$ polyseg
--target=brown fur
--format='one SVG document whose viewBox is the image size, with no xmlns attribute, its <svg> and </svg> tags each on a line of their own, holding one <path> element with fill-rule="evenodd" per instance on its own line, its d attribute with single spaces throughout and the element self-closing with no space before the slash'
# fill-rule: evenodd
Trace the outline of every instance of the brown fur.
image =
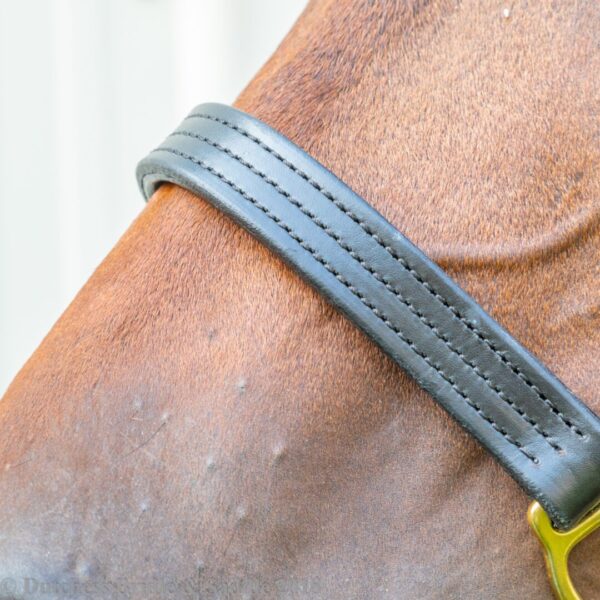
<svg viewBox="0 0 600 600">
<path fill-rule="evenodd" d="M 163 186 L 78 296 L 13 383 L 0 406 L 0 454 L 5 465 L 0 481 L 0 575 L 61 582 L 186 581 L 205 598 L 352 598 L 505 599 L 550 597 L 539 549 L 524 520 L 528 500 L 513 481 L 414 383 L 264 248 L 203 201 L 173 186 Z M 514 2 L 506 19 L 498 2 L 380 2 L 325 0 L 311 4 L 276 53 L 242 94 L 237 105 L 273 125 L 328 166 L 438 262 L 593 409 L 600 412 L 600 270 L 600 6 L 595 2 Z M 573 571 L 584 598 L 600 598 L 600 538 L 587 540 L 573 555 Z M 134 598 L 166 597 L 137 589 Z M 196 597 L 188 589 L 177 597 Z"/>
</svg>

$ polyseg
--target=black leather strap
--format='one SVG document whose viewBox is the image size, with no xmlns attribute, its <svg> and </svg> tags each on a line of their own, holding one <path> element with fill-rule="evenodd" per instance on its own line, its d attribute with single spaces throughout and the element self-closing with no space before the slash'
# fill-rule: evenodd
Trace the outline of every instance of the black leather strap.
<svg viewBox="0 0 600 600">
<path fill-rule="evenodd" d="M 139 164 L 136 175 L 147 199 L 163 181 L 173 182 L 204 197 L 269 246 L 396 361 L 495 456 L 532 497 L 538 500 L 560 528 L 570 527 L 600 500 L 600 420 L 484 311 L 481 307 L 377 212 L 326 169 L 278 132 L 244 113 L 223 105 L 207 104 L 197 107 L 168 139 Z"/>
</svg>

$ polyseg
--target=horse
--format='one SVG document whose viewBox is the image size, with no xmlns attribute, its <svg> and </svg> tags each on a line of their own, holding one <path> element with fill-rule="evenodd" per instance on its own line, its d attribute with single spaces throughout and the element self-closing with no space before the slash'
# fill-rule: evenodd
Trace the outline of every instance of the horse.
<svg viewBox="0 0 600 600">
<path fill-rule="evenodd" d="M 160 188 L 73 301 L 10 386 L 0 405 L 0 588 L 10 598 L 100 595 L 133 598 L 356 598 L 499 599 L 551 597 L 539 548 L 524 519 L 528 499 L 513 480 L 410 378 L 273 254 L 204 200 L 172 184 Z M 600 373 L 591 366 L 600 362 L 600 119 L 600 6 L 593 2 L 404 1 L 313 0 L 268 62 L 237 98 L 235 105 L 276 128 L 338 175 L 432 258 L 596 412 L 600 411 Z M 600 597 L 600 538 L 592 536 L 574 550 L 572 574 L 584 598 Z"/>
</svg>

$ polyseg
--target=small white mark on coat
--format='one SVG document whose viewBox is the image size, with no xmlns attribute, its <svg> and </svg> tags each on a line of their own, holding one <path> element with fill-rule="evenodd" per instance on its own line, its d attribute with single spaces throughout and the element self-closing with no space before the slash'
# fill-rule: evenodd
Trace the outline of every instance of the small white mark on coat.
<svg viewBox="0 0 600 600">
<path fill-rule="evenodd" d="M 236 517 L 238 522 L 244 521 L 245 520 L 247 516 L 247 512 L 246 508 L 242 505 L 241 505 L 237 507 L 236 512 Z"/>
<path fill-rule="evenodd" d="M 94 571 L 93 566 L 91 563 L 85 560 L 78 560 L 75 567 L 75 572 L 77 577 L 81 582 L 85 582 L 89 580 Z"/>
<path fill-rule="evenodd" d="M 273 462 L 276 463 L 280 462 L 284 458 L 286 454 L 287 450 L 285 445 L 281 443 L 277 443 L 272 447 Z"/>
</svg>

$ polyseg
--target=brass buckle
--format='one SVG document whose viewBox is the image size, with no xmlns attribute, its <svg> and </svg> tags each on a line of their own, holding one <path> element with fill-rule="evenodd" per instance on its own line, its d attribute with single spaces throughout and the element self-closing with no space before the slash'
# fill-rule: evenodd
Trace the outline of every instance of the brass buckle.
<svg viewBox="0 0 600 600">
<path fill-rule="evenodd" d="M 559 600 L 582 600 L 571 580 L 568 569 L 568 558 L 572 548 L 596 529 L 600 527 L 600 506 L 571 529 L 566 531 L 558 531 L 553 526 L 551 520 L 540 504 L 534 500 L 528 510 L 528 521 L 543 546 L 546 564 L 553 590 Z"/>
</svg>

